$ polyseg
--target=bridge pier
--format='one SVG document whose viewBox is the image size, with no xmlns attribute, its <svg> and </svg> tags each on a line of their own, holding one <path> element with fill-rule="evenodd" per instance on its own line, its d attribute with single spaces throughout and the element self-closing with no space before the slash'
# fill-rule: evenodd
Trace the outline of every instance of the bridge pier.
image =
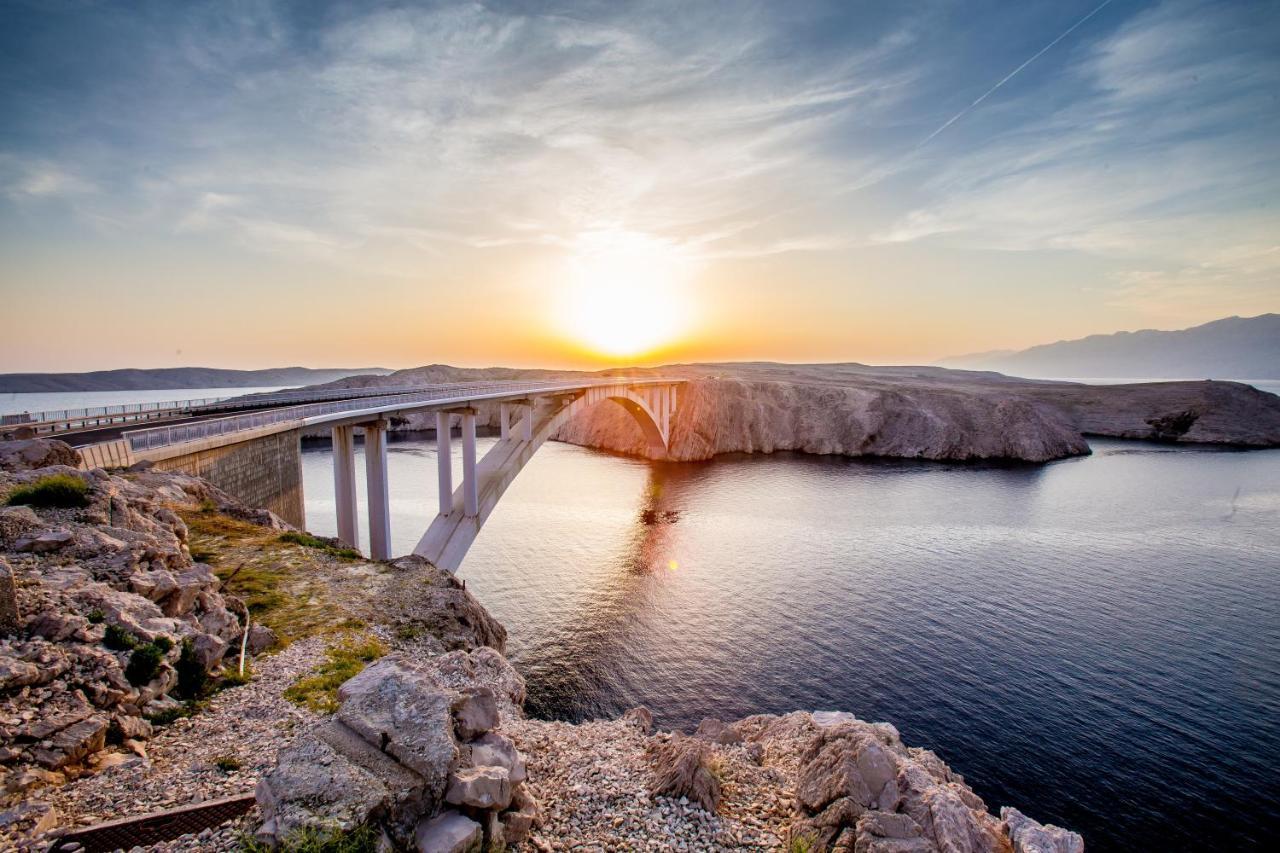
<svg viewBox="0 0 1280 853">
<path fill-rule="evenodd" d="M 369 524 L 370 554 L 374 560 L 385 560 L 391 558 L 388 475 L 387 466 L 387 421 L 381 420 L 364 425 L 365 439 L 365 453 Z"/>
<path fill-rule="evenodd" d="M 461 416 L 461 422 L 463 446 L 463 482 L 464 516 L 469 517 L 477 517 L 478 511 L 477 450 L 476 445 L 476 413 L 474 409 L 466 409 Z"/>
<path fill-rule="evenodd" d="M 510 422 L 511 408 L 509 404 L 502 402 L 499 406 L 500 438 L 504 440 L 508 439 L 510 434 Z"/>
<path fill-rule="evenodd" d="M 436 416 L 436 434 L 438 477 L 438 490 L 439 512 L 446 515 L 452 510 L 453 496 L 450 414 L 445 411 L 437 411 Z"/>
<path fill-rule="evenodd" d="M 347 545 L 359 549 L 358 516 L 355 467 L 354 427 L 350 425 L 333 427 L 332 437 L 336 511 L 338 538 Z"/>
</svg>

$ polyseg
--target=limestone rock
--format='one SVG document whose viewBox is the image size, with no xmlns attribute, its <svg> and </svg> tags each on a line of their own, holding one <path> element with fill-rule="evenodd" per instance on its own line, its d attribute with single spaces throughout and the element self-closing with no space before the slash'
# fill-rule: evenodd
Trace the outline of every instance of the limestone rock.
<svg viewBox="0 0 1280 853">
<path fill-rule="evenodd" d="M 58 732 L 50 740 L 52 745 L 47 749 L 38 749 L 34 752 L 40 764 L 51 769 L 57 769 L 80 760 L 90 754 L 103 748 L 107 731 L 107 722 L 99 717 L 91 717 L 70 725 Z"/>
<path fill-rule="evenodd" d="M 495 766 L 459 768 L 450 779 L 445 798 L 451 804 L 479 809 L 504 809 L 510 804 L 512 795 L 512 783 L 506 768 Z"/>
<path fill-rule="evenodd" d="M 367 741 L 423 777 L 427 787 L 436 799 L 442 794 L 458 752 L 454 738 L 451 710 L 451 694 L 443 689 L 428 675 L 415 669 L 408 661 L 393 656 L 375 662 L 340 687 L 338 718 Z"/>
<path fill-rule="evenodd" d="M 12 635 L 18 631 L 22 624 L 15 581 L 12 569 L 5 558 L 0 557 L 0 637 Z M 3 685 L 3 675 L 0 675 L 0 685 Z"/>
<path fill-rule="evenodd" d="M 415 849 L 420 853 L 478 853 L 482 848 L 483 837 L 481 825 L 455 811 L 447 811 L 429 820 L 424 820 L 419 823 L 414 834 Z"/>
<path fill-rule="evenodd" d="M 389 589 L 382 593 L 396 612 L 388 614 L 396 621 L 413 628 L 420 629 L 439 640 L 444 650 L 465 650 L 487 645 L 501 653 L 505 648 L 507 632 L 470 593 L 456 576 L 414 554 L 394 561 L 391 565 L 396 571 Z"/>
<path fill-rule="evenodd" d="M 265 625 L 255 624 L 250 627 L 246 648 L 248 654 L 257 655 L 277 645 L 278 639 L 274 631 Z M 240 639 L 236 638 L 233 643 L 238 647 Z"/>
<path fill-rule="evenodd" d="M 36 534 L 22 537 L 14 544 L 14 550 L 19 552 L 46 553 L 59 550 L 72 542 L 74 538 L 72 533 L 65 529 L 56 529 Z"/>
<path fill-rule="evenodd" d="M 519 784 L 526 779 L 527 773 L 524 761 L 511 739 L 499 733 L 490 731 L 477 739 L 470 744 L 471 762 L 473 766 L 494 766 L 506 769 L 512 784 Z"/>
<path fill-rule="evenodd" d="M 1007 827 L 1014 853 L 1084 853 L 1084 840 L 1079 834 L 1051 825 L 1042 825 L 1024 815 L 1015 808 L 1006 807 L 1001 809 L 1001 817 Z"/>
<path fill-rule="evenodd" d="M 43 527 L 43 523 L 37 514 L 28 506 L 14 506 L 10 507 L 0 507 L 0 544 L 9 545 Z"/>
<path fill-rule="evenodd" d="M 81 463 L 80 455 L 67 443 L 55 439 L 33 438 L 24 440 L 0 441 L 0 471 L 19 471 L 43 468 L 58 465 L 78 468 Z"/>
<path fill-rule="evenodd" d="M 300 736 L 278 753 L 276 766 L 258 781 L 256 797 L 274 841 L 284 841 L 304 829 L 348 831 L 362 825 L 376 812 L 387 809 L 392 801 L 392 794 L 379 776 L 337 751 L 325 741 L 308 733 Z"/>
<path fill-rule="evenodd" d="M 199 633 L 192 641 L 192 649 L 196 659 L 206 671 L 212 670 L 220 665 L 229 645 L 223 640 L 211 634 Z"/>
<path fill-rule="evenodd" d="M 493 691 L 487 687 L 468 688 L 453 700 L 452 711 L 455 730 L 460 740 L 469 741 L 497 727 L 499 721 L 497 704 Z"/>
</svg>

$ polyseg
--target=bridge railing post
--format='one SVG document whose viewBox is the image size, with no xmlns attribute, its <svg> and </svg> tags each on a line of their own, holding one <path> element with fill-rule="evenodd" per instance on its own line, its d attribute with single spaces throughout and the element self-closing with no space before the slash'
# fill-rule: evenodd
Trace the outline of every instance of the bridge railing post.
<svg viewBox="0 0 1280 853">
<path fill-rule="evenodd" d="M 446 515 L 452 511 L 453 497 L 451 436 L 450 425 L 450 413 L 439 410 L 436 414 L 436 436 L 437 452 L 439 513 Z"/>
<path fill-rule="evenodd" d="M 387 421 L 379 421 L 365 425 L 365 455 L 368 499 L 369 505 L 370 549 L 371 557 L 376 560 L 385 560 L 391 557 L 388 477 L 387 462 Z"/>
<path fill-rule="evenodd" d="M 359 549 L 359 530 L 355 471 L 354 428 L 348 425 L 333 427 L 332 432 L 335 498 L 338 538 L 351 547 Z"/>
</svg>

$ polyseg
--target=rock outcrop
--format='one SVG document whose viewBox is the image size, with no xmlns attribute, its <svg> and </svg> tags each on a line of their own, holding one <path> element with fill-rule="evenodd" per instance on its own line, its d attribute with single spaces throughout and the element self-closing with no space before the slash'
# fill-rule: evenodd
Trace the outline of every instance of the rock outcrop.
<svg viewBox="0 0 1280 853">
<path fill-rule="evenodd" d="M 396 844 L 426 852 L 492 849 L 522 841 L 537 820 L 537 801 L 521 787 L 527 777 L 524 760 L 510 739 L 499 732 L 499 706 L 515 709 L 523 699 L 523 681 L 498 654 L 487 648 L 471 652 L 459 651 L 423 662 L 396 655 L 376 662 L 340 687 L 337 715 L 300 735 L 279 753 L 276 767 L 260 780 L 256 794 L 265 820 L 258 838 L 273 845 L 306 831 L 344 831 L 373 824 Z M 459 672 L 475 676 L 460 687 Z"/>
<path fill-rule="evenodd" d="M 7 768 L 6 793 L 19 794 L 31 785 L 76 776 L 84 760 L 102 748 L 109 735 L 136 742 L 151 736 L 147 715 L 161 714 L 178 705 L 172 694 L 180 688 L 179 668 L 218 671 L 224 654 L 242 630 L 219 590 L 220 583 L 208 567 L 193 560 L 187 545 L 187 527 L 171 507 L 209 500 L 247 516 L 260 515 L 197 479 L 169 474 L 112 475 L 102 470 L 82 471 L 65 464 L 79 459 L 60 441 L 37 439 L 0 445 L 0 459 L 17 461 L 12 469 L 0 470 L 0 496 L 56 473 L 85 483 L 84 506 L 65 508 L 0 506 L 0 756 Z"/>
</svg>

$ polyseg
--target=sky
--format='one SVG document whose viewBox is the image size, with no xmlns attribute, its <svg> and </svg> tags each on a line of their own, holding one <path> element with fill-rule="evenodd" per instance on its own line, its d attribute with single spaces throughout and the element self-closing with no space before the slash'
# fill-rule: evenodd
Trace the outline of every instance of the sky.
<svg viewBox="0 0 1280 853">
<path fill-rule="evenodd" d="M 78 0 L 0 3 L 0 372 L 204 365 L 221 367 L 474 365 L 575 366 L 748 359 L 909 363 L 1128 329 L 1174 328 L 1280 308 L 1280 3 L 1068 0 L 1017 2 L 537 2 L 338 4 L 315 2 L 113 3 Z"/>
</svg>

